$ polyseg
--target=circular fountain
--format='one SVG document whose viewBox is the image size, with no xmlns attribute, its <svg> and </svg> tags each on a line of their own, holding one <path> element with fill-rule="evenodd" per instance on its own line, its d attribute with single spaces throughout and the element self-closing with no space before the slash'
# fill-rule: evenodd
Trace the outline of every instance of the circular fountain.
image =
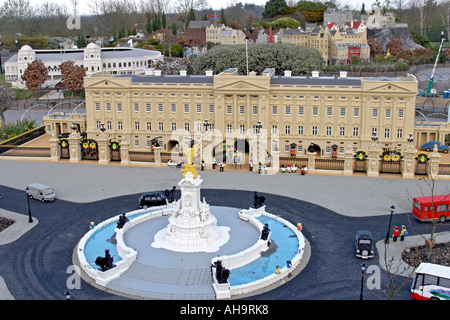
<svg viewBox="0 0 450 320">
<path fill-rule="evenodd" d="M 212 207 L 200 196 L 202 180 L 192 163 L 196 150 L 194 146 L 188 150 L 188 163 L 184 165 L 182 170 L 183 178 L 178 184 L 181 190 L 181 198 L 164 206 L 132 211 L 126 214 L 128 221 L 117 226 L 120 215 L 101 222 L 81 239 L 76 249 L 78 263 L 86 275 L 98 285 L 116 293 L 140 298 L 173 299 L 224 299 L 246 295 L 268 287 L 283 280 L 291 280 L 295 269 L 299 267 L 305 250 L 306 242 L 301 232 L 293 225 L 281 217 L 266 212 L 262 201 L 254 201 L 254 207 L 240 210 L 236 208 L 220 207 Z M 95 267 L 95 253 L 99 255 L 106 251 L 114 258 L 113 267 L 107 270 Z M 194 279 L 202 278 L 201 283 L 188 279 L 187 274 L 195 273 L 189 278 Z M 227 213 L 231 209 L 238 214 L 232 217 Z M 254 237 L 252 242 L 244 242 L 245 237 Z M 193 295 L 203 290 L 208 292 L 203 295 Z M 217 215 L 221 220 L 223 225 L 218 225 Z M 255 193 L 254 200 L 262 200 Z M 168 275 L 166 280 L 162 280 L 164 273 Z M 179 287 L 173 278 L 178 278 Z M 158 290 L 165 294 L 154 294 Z M 249 272 L 253 273 L 251 277 L 246 276 Z M 275 274 L 275 264 L 278 270 Z M 237 248 L 236 252 L 229 251 Z"/>
</svg>

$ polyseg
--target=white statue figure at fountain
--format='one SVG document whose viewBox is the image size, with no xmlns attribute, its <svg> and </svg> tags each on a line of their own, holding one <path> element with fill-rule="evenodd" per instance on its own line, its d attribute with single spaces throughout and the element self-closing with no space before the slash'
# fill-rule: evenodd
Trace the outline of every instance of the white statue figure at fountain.
<svg viewBox="0 0 450 320">
<path fill-rule="evenodd" d="M 181 190 L 181 198 L 173 204 L 173 213 L 169 218 L 169 223 L 167 227 L 156 234 L 152 246 L 158 248 L 164 248 L 169 250 L 185 252 L 214 252 L 219 250 L 220 246 L 228 242 L 229 238 L 229 227 L 218 227 L 216 217 L 211 213 L 210 208 L 204 198 L 201 202 L 200 192 L 203 181 L 196 170 L 196 166 L 194 160 L 198 151 L 198 144 L 185 147 L 185 152 L 187 159 L 187 164 L 182 165 L 182 170 L 183 178 L 178 184 Z"/>
</svg>

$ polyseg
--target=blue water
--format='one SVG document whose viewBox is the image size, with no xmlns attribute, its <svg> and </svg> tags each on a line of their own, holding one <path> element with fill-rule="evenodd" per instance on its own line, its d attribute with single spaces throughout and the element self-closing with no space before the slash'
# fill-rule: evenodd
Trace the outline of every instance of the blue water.
<svg viewBox="0 0 450 320">
<path fill-rule="evenodd" d="M 257 219 L 263 224 L 267 223 L 271 232 L 270 239 L 276 244 L 277 248 L 272 254 L 267 257 L 263 256 L 249 264 L 239 268 L 231 270 L 228 280 L 231 286 L 234 286 L 249 283 L 258 280 L 275 273 L 276 266 L 278 265 L 280 269 L 287 265 L 287 261 L 293 259 L 298 249 L 298 239 L 293 231 L 282 223 L 278 221 L 265 216 L 262 216 Z"/>
<path fill-rule="evenodd" d="M 96 231 L 87 241 L 84 250 L 85 257 L 87 262 L 95 269 L 100 269 L 100 267 L 95 264 L 95 261 L 98 256 L 105 257 L 105 250 L 108 249 L 110 254 L 113 258 L 113 263 L 116 263 L 122 259 L 118 254 L 115 243 L 112 243 L 108 241 L 114 234 L 114 230 L 117 224 L 114 222 Z M 151 210 L 143 212 L 128 217 L 129 220 L 132 220 L 149 212 L 151 212 Z"/>
</svg>

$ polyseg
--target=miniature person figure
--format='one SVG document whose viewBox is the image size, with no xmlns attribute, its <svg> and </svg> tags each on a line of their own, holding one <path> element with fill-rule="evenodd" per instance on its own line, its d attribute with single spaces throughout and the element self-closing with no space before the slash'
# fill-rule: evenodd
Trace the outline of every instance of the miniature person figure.
<svg viewBox="0 0 450 320">
<path fill-rule="evenodd" d="M 301 168 L 301 175 L 305 175 L 306 174 L 308 170 L 307 166 L 303 165 Z"/>
<path fill-rule="evenodd" d="M 253 170 L 253 165 L 251 161 L 249 164 L 249 171 L 252 172 Z"/>
<path fill-rule="evenodd" d="M 405 226 L 406 225 L 402 225 L 401 233 L 400 234 L 400 239 L 401 237 L 400 241 L 404 241 L 404 236 L 408 234 L 408 232 Z"/>
<path fill-rule="evenodd" d="M 292 262 L 289 260 L 287 260 L 287 268 L 290 268 L 292 266 Z"/>
<path fill-rule="evenodd" d="M 276 274 L 280 274 L 281 273 L 279 269 L 279 267 L 277 264 L 275 271 Z"/>
<path fill-rule="evenodd" d="M 213 170 L 215 170 L 215 167 L 217 163 L 215 158 L 213 158 L 212 167 Z"/>
<path fill-rule="evenodd" d="M 222 161 L 219 165 L 220 169 L 220 172 L 223 172 L 224 170 L 224 165 Z"/>
<path fill-rule="evenodd" d="M 94 229 L 95 227 L 95 225 L 93 221 L 91 222 L 90 223 L 90 229 Z"/>
<path fill-rule="evenodd" d="M 266 170 L 268 170 L 266 164 L 264 164 L 264 174 L 268 175 L 267 174 L 268 171 Z"/>
<path fill-rule="evenodd" d="M 201 166 L 201 171 L 204 171 L 205 165 L 204 159 L 203 161 L 202 159 Z"/>
<path fill-rule="evenodd" d="M 399 231 L 397 226 L 394 226 L 393 238 L 393 242 L 397 242 L 397 239 L 399 235 Z"/>
<path fill-rule="evenodd" d="M 298 231 L 302 231 L 302 224 L 301 223 L 297 223 L 297 229 Z"/>
<path fill-rule="evenodd" d="M 263 163 L 259 162 L 258 169 L 258 174 L 261 174 L 262 164 Z"/>
</svg>

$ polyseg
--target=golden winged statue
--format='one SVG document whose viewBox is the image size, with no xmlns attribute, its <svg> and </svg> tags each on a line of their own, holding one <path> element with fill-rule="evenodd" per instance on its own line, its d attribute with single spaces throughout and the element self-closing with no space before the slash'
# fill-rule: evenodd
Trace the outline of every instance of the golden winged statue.
<svg viewBox="0 0 450 320">
<path fill-rule="evenodd" d="M 199 149 L 199 145 L 194 144 L 191 148 L 188 143 L 184 149 L 184 154 L 185 152 L 187 160 L 187 164 L 183 164 L 181 172 L 182 172 L 184 178 L 185 178 L 187 173 L 190 172 L 193 174 L 194 179 L 196 179 L 198 175 L 198 173 L 196 170 L 196 166 L 194 163 L 194 159 L 197 155 L 198 149 Z"/>
</svg>

